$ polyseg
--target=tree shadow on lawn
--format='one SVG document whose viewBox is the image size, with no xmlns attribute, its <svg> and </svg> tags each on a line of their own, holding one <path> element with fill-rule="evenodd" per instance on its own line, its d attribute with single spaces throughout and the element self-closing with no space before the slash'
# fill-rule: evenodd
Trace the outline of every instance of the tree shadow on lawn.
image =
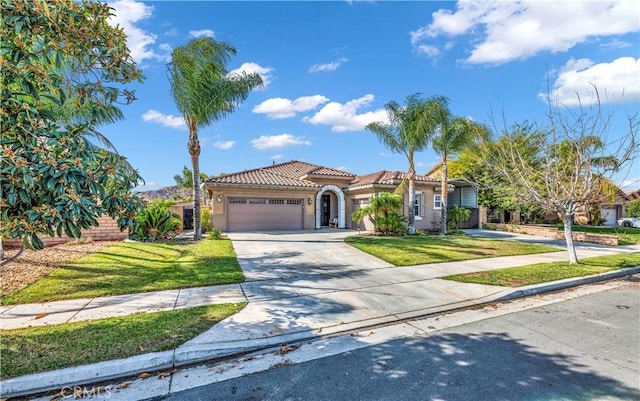
<svg viewBox="0 0 640 401">
<path fill-rule="evenodd" d="M 505 333 L 481 333 L 477 334 L 440 334 L 396 340 L 305 363 L 300 363 L 216 384 L 214 392 L 209 385 L 180 393 L 180 399 L 225 400 L 268 399 L 277 394 L 278 399 L 319 400 L 331 394 L 342 400 L 370 399 L 383 400 L 436 400 L 440 401 L 469 400 L 558 400 L 575 401 L 607 399 L 640 400 L 640 390 L 615 378 L 605 376 L 578 362 L 578 357 L 564 353 L 545 353 Z M 296 384 L 283 386 L 282 383 L 291 383 L 294 376 Z M 282 358 L 295 358 L 295 353 Z M 175 399 L 171 395 L 166 401 Z"/>
</svg>

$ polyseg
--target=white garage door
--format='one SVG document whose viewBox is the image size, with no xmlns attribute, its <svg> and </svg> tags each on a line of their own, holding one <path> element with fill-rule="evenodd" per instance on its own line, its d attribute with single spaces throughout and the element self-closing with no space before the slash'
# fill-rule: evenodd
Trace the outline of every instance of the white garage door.
<svg viewBox="0 0 640 401">
<path fill-rule="evenodd" d="M 616 208 L 605 208 L 601 209 L 601 217 L 603 220 L 603 225 L 609 226 L 613 226 L 617 224 L 617 212 Z"/>
<path fill-rule="evenodd" d="M 299 230 L 303 228 L 303 199 L 254 198 L 229 198 L 227 207 L 228 217 L 228 231 L 272 231 Z"/>
</svg>

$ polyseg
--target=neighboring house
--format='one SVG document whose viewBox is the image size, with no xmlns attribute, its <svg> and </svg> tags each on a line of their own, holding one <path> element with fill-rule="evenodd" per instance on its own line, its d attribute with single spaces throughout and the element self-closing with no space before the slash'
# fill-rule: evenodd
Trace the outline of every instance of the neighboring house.
<svg viewBox="0 0 640 401">
<path fill-rule="evenodd" d="M 452 208 L 456 206 L 464 207 L 471 210 L 470 218 L 466 221 L 460 224 L 460 228 L 476 228 L 480 227 L 481 216 L 480 215 L 480 208 L 478 204 L 478 185 L 468 180 L 460 178 L 448 178 L 448 184 L 453 186 L 453 191 L 448 194 L 447 199 L 448 203 L 447 207 Z M 441 170 L 442 164 L 441 162 L 425 173 L 424 176 L 434 180 L 440 181 L 442 178 L 442 174 Z"/>
<path fill-rule="evenodd" d="M 367 219 L 361 224 L 351 220 L 351 216 L 354 211 L 368 203 L 371 197 L 380 192 L 393 192 L 405 177 L 405 173 L 394 171 L 381 171 L 363 176 L 359 176 L 343 171 L 299 161 L 282 163 L 206 179 L 206 188 L 213 213 L 213 222 L 216 229 L 227 231 L 269 231 L 310 229 L 326 227 L 373 229 L 371 222 Z M 413 206 L 416 213 L 416 229 L 435 229 L 439 220 L 440 208 L 439 181 L 419 175 L 416 179 L 416 201 Z M 408 199 L 405 193 L 404 215 L 408 214 Z"/>
<path fill-rule="evenodd" d="M 640 199 L 640 189 L 633 191 L 629 191 L 625 192 L 625 194 L 629 202 L 633 201 L 634 200 Z"/>
<path fill-rule="evenodd" d="M 625 217 L 625 207 L 630 201 L 629 197 L 621 190 L 619 189 L 613 198 L 603 200 L 600 204 L 600 212 L 601 224 L 607 226 L 613 226 L 617 225 L 617 220 L 621 218 Z"/>
</svg>

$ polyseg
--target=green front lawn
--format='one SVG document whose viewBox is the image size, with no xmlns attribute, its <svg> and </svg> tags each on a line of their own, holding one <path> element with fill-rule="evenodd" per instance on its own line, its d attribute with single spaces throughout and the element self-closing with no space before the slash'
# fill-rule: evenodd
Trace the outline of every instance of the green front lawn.
<svg viewBox="0 0 640 401">
<path fill-rule="evenodd" d="M 195 243 L 136 243 L 122 242 L 96 253 L 80 258 L 67 265 L 57 267 L 50 275 L 39 280 L 33 284 L 3 299 L 2 304 L 19 304 L 79 298 L 86 298 L 202 286 L 216 285 L 243 282 L 244 278 L 230 240 L 205 240 Z"/>
<path fill-rule="evenodd" d="M 247 303 L 239 303 L 197 307 L 164 312 L 148 313 L 83 322 L 1 331 L 0 348 L 2 359 L 0 366 L 0 378 L 5 378 L 128 357 L 145 353 L 171 350 L 200 334 L 218 322 L 242 309 Z"/>
<path fill-rule="evenodd" d="M 573 225 L 572 230 L 578 232 L 584 232 L 600 234 L 608 234 L 617 236 L 619 240 L 619 245 L 625 245 L 640 244 L 640 229 L 636 228 L 629 228 L 617 226 L 613 227 L 596 227 Z M 565 229 L 561 224 L 556 227 L 561 231 Z"/>
<path fill-rule="evenodd" d="M 491 257 L 519 255 L 561 251 L 557 248 L 526 243 L 459 236 L 449 236 L 445 237 L 435 236 L 378 237 L 370 236 L 352 236 L 344 240 L 358 249 L 384 260 L 396 266 L 404 266 L 485 258 Z"/>
<path fill-rule="evenodd" d="M 488 271 L 447 276 L 444 279 L 468 283 L 513 287 L 518 287 L 548 282 L 570 278 L 586 276 L 624 268 L 640 266 L 640 253 L 630 253 L 586 258 L 582 259 L 578 265 L 571 265 L 567 262 L 550 262 Z"/>
</svg>

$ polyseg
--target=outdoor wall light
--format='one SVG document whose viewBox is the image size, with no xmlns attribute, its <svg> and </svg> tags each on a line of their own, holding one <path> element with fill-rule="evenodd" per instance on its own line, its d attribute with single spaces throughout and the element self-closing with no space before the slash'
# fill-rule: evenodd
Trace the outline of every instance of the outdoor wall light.
<svg viewBox="0 0 640 401">
<path fill-rule="evenodd" d="M 217 194 L 217 200 L 218 202 L 222 202 L 223 197 L 220 193 L 218 196 Z"/>
<path fill-rule="evenodd" d="M 308 205 L 311 205 L 312 203 L 312 198 L 310 197 L 308 197 L 307 200 Z"/>
</svg>

